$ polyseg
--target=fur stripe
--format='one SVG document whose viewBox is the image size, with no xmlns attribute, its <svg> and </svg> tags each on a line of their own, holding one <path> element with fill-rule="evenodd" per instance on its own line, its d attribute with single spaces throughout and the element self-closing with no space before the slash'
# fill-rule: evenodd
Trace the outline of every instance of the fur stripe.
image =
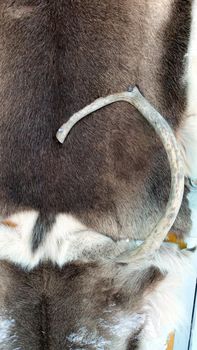
<svg viewBox="0 0 197 350">
<path fill-rule="evenodd" d="M 33 252 L 35 252 L 43 241 L 46 236 L 46 234 L 50 231 L 52 227 L 55 222 L 55 215 L 52 214 L 44 215 L 40 213 L 37 219 L 33 229 L 32 236 L 32 248 Z"/>
</svg>

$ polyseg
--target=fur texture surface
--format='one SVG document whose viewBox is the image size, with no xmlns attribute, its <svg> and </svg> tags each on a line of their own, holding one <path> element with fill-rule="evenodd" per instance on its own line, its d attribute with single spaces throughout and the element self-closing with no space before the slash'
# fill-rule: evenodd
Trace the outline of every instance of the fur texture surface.
<svg viewBox="0 0 197 350">
<path fill-rule="evenodd" d="M 188 257 L 173 247 L 167 249 L 163 248 L 152 261 L 139 268 L 131 265 L 118 265 L 111 259 L 103 259 L 104 249 L 95 255 L 93 261 L 77 261 L 64 265 L 61 269 L 50 264 L 46 264 L 29 272 L 2 262 L 0 269 L 0 285 L 1 289 L 0 300 L 2 306 L 1 313 L 0 333 L 5 334 L 0 343 L 0 349 L 5 350 L 28 349 L 26 350 L 51 349 L 79 349 L 94 350 L 150 349 L 150 343 L 155 350 L 163 350 L 169 332 L 180 324 L 183 316 L 181 303 L 178 297 L 178 289 L 184 278 L 184 273 L 188 273 Z M 114 255 L 114 243 L 111 243 L 111 251 Z M 109 245 L 107 251 L 110 257 Z"/>
<path fill-rule="evenodd" d="M 110 1 L 67 1 L 63 0 L 51 1 L 2 1 L 0 5 L 1 92 L 0 97 L 1 106 L 0 123 L 1 136 L 0 149 L 0 209 L 3 216 L 26 210 L 38 210 L 41 217 L 54 216 L 60 213 L 70 213 L 87 226 L 99 232 L 106 232 L 114 239 L 146 236 L 159 218 L 166 205 L 170 183 L 170 176 L 168 164 L 163 148 L 152 129 L 137 111 L 124 104 L 120 103 L 97 112 L 97 117 L 90 116 L 76 126 L 64 145 L 60 145 L 55 138 L 56 132 L 61 124 L 74 113 L 98 97 L 126 89 L 130 83 L 137 84 L 145 95 L 166 118 L 176 131 L 181 123 L 186 102 L 186 92 L 182 82 L 184 71 L 183 56 L 187 53 L 190 27 L 190 19 L 191 5 L 189 1 L 175 0 L 150 1 L 143 0 L 139 6 L 137 1 L 122 0 L 118 2 Z M 186 197 L 175 227 L 179 232 L 189 231 L 187 202 Z"/>
<path fill-rule="evenodd" d="M 0 216 L 0 350 L 79 350 L 135 350 L 163 349 L 168 332 L 177 326 L 182 318 L 177 296 L 180 278 L 188 267 L 188 253 L 181 253 L 174 247 L 163 247 L 150 259 L 138 266 L 116 264 L 114 259 L 129 246 L 128 239 L 144 239 L 163 214 L 170 190 L 170 174 L 167 159 L 161 143 L 151 128 L 137 111 L 122 103 L 111 106 L 97 112 L 97 117 L 89 116 L 75 127 L 64 144 L 60 146 L 55 137 L 56 131 L 72 114 L 99 97 L 127 89 L 129 84 L 137 84 L 148 99 L 166 118 L 176 134 L 181 146 L 185 162 L 185 175 L 196 177 L 197 151 L 197 123 L 195 106 L 197 29 L 196 21 L 197 1 L 181 0 L 136 0 L 103 1 L 96 0 L 0 0 Z M 191 226 L 186 188 L 183 203 L 173 229 L 182 238 L 186 238 Z"/>
</svg>

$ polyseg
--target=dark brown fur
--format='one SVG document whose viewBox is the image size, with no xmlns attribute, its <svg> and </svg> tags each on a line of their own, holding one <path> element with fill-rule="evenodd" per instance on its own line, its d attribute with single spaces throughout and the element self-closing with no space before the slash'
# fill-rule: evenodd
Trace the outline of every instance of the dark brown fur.
<svg viewBox="0 0 197 350">
<path fill-rule="evenodd" d="M 167 201 L 170 184 L 169 166 L 162 146 L 151 128 L 137 111 L 122 103 L 101 110 L 77 124 L 70 134 L 64 145 L 60 145 L 55 138 L 56 131 L 71 115 L 98 97 L 127 89 L 129 84 L 137 84 L 144 94 L 167 119 L 176 131 L 183 117 L 185 102 L 185 92 L 181 81 L 184 69 L 184 55 L 187 51 L 190 23 L 190 0 L 169 0 L 171 8 L 165 22 L 159 30 L 155 24 L 158 14 L 157 7 L 164 2 L 149 0 L 121 0 L 117 1 L 83 0 L 20 0 L 12 1 L 0 0 L 0 84 L 0 210 L 3 216 L 25 209 L 37 209 L 42 217 L 53 217 L 60 212 L 73 214 L 89 227 L 109 235 L 114 239 L 140 237 L 146 236 L 162 214 Z M 1 281 L 1 302 L 15 322 L 19 338 L 14 345 L 1 350 L 11 350 L 18 347 L 23 350 L 53 349 L 71 349 L 65 338 L 84 320 L 97 320 L 114 297 L 117 281 L 113 282 L 117 272 L 111 265 L 104 268 L 99 265 L 76 265 L 65 266 L 62 271 L 51 267 L 43 267 L 29 274 L 2 263 L 0 275 Z M 141 305 L 144 291 L 158 281 L 158 274 L 150 269 L 138 277 L 136 290 L 133 275 L 123 274 L 126 282 L 122 284 L 118 281 L 121 310 L 138 311 L 138 297 Z M 185 192 L 182 208 L 174 227 L 176 233 L 186 236 L 190 227 L 189 210 Z M 137 341 L 135 336 L 131 341 L 129 350 L 137 348 Z M 134 297 L 135 305 L 131 304 Z"/>
<path fill-rule="evenodd" d="M 187 49 L 190 2 L 175 1 L 173 6 L 176 11 L 176 22 L 169 15 L 169 24 L 159 32 L 154 32 L 154 4 L 150 1 L 137 2 L 121 1 L 57 1 L 53 2 L 34 1 L 1 1 L 0 9 L 1 53 L 1 106 L 0 127 L 1 131 L 0 154 L 0 207 L 2 213 L 7 214 L 26 208 L 37 209 L 45 215 L 66 212 L 73 213 L 89 226 L 103 232 L 107 232 L 116 238 L 120 235 L 147 235 L 147 218 L 150 230 L 166 204 L 169 188 L 169 170 L 163 149 L 152 130 L 137 112 L 125 104 L 108 107 L 98 112 L 96 117 L 90 116 L 76 126 L 62 147 L 54 137 L 60 125 L 74 113 L 98 97 L 114 92 L 125 90 L 130 83 L 136 83 L 149 100 L 164 114 L 175 128 L 179 126 L 184 105 L 184 92 L 181 86 L 181 77 L 183 73 L 183 56 Z M 16 19 L 11 16 L 9 10 L 11 6 L 16 8 L 23 5 L 34 6 L 30 13 Z M 187 227 L 177 221 L 177 229 L 185 231 Z M 168 35 L 167 48 L 165 43 L 166 31 Z"/>
</svg>

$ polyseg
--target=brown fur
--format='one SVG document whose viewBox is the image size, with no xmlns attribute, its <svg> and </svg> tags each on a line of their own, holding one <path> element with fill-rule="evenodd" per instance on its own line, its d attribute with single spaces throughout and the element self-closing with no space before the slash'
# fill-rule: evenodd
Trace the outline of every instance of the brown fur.
<svg viewBox="0 0 197 350">
<path fill-rule="evenodd" d="M 17 226 L 17 224 L 12 221 L 8 220 L 4 220 L 0 223 L 11 228 L 16 228 Z"/>
<path fill-rule="evenodd" d="M 168 4 L 163 0 L 122 0 L 118 1 L 82 0 L 18 0 L 14 1 L 0 0 L 0 87 L 0 209 L 3 217 L 24 209 L 37 209 L 43 218 L 54 217 L 58 212 L 71 213 L 89 227 L 100 232 L 105 232 L 114 239 L 140 237 L 145 237 L 162 214 L 167 201 L 170 185 L 170 175 L 168 163 L 162 146 L 152 129 L 133 108 L 121 103 L 98 111 L 94 117 L 90 116 L 76 125 L 63 146 L 56 141 L 55 135 L 60 125 L 74 113 L 98 97 L 127 89 L 128 84 L 137 84 L 145 95 L 166 118 L 176 132 L 181 122 L 185 106 L 185 92 L 181 81 L 184 69 L 184 55 L 187 51 L 190 23 L 190 0 L 169 0 Z M 120 271 L 126 267 L 104 266 L 98 262 L 94 264 L 76 264 L 65 266 L 61 271 L 54 267 L 47 266 L 28 273 L 2 263 L 0 272 L 2 313 L 15 319 L 13 334 L 17 328 L 18 339 L 14 345 L 3 345 L 2 350 L 12 350 L 18 347 L 23 350 L 54 349 L 72 349 L 65 338 L 84 322 L 90 329 L 94 329 L 107 306 L 115 300 L 123 312 L 140 312 L 143 305 L 143 293 L 151 288 L 155 288 L 162 276 L 157 270 L 151 268 L 136 275 Z M 190 229 L 189 208 L 185 193 L 182 208 L 173 229 L 184 237 Z M 128 350 L 137 349 L 137 334 L 128 343 Z M 124 283 L 120 281 L 120 275 L 124 277 Z"/>
<path fill-rule="evenodd" d="M 129 1 L 82 1 L 66 2 L 62 0 L 48 3 L 44 1 L 14 1 L 14 9 L 21 5 L 34 7 L 29 17 L 15 18 L 9 13 L 13 2 L 1 1 L 0 11 L 1 51 L 1 105 L 0 126 L 1 130 L 0 161 L 1 174 L 0 181 L 0 209 L 5 215 L 25 208 L 38 209 L 44 214 L 51 215 L 61 212 L 69 212 L 80 218 L 85 224 L 102 232 L 107 232 L 115 238 L 122 236 L 145 236 L 155 223 L 166 203 L 169 189 L 169 170 L 163 149 L 152 130 L 137 112 L 125 104 L 119 104 L 97 112 L 97 117 L 90 116 L 76 126 L 63 146 L 59 145 L 55 138 L 58 127 L 72 114 L 99 96 L 118 91 L 125 90 L 130 83 L 136 83 L 149 99 L 168 119 L 176 129 L 179 125 L 184 107 L 184 92 L 181 86 L 181 78 L 183 71 L 183 56 L 186 51 L 189 26 L 189 3 L 180 1 L 169 4 L 169 14 L 165 21 L 165 27 L 158 32 L 154 25 L 154 18 L 158 6 L 161 10 L 167 5 L 157 5 L 154 1 L 132 2 L 132 7 Z M 186 220 L 177 221 L 177 230 L 188 231 Z M 172 16 L 176 9 L 176 21 Z M 165 39 L 168 34 L 167 46 Z"/>
<path fill-rule="evenodd" d="M 45 266 L 30 273 L 28 273 L 2 263 L 0 270 L 0 280 L 4 282 L 5 293 L 1 293 L 1 302 L 6 311 L 1 313 L 0 317 L 5 317 L 8 319 L 14 319 L 12 334 L 16 334 L 11 347 L 11 340 L 0 342 L 0 349 L 9 350 L 17 348 L 25 350 L 47 350 L 54 349 L 56 350 L 81 348 L 82 344 L 73 344 L 69 340 L 71 335 L 78 332 L 80 328 L 86 327 L 89 333 L 96 331 L 95 338 L 102 337 L 106 340 L 111 340 L 110 326 L 117 325 L 116 315 L 121 314 L 126 315 L 134 313 L 142 314 L 143 306 L 141 301 L 146 290 L 156 285 L 162 278 L 160 272 L 154 268 L 144 269 L 140 274 L 136 274 L 136 271 L 131 272 L 127 266 L 119 266 L 110 263 L 104 264 L 92 263 L 82 264 L 77 262 L 66 266 L 61 270 L 50 266 Z M 131 339 L 127 338 L 128 349 L 134 350 L 134 344 L 137 343 L 137 334 L 142 329 L 134 329 L 133 336 Z M 96 347 L 90 344 L 85 344 L 86 338 L 83 339 L 84 348 L 90 350 L 100 348 L 98 343 Z"/>
</svg>

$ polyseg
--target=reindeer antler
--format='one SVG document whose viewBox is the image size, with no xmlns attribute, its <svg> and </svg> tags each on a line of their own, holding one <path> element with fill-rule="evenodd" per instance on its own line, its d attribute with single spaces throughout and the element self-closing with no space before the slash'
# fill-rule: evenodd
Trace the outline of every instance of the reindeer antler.
<svg viewBox="0 0 197 350">
<path fill-rule="evenodd" d="M 97 99 L 92 103 L 73 115 L 66 123 L 61 126 L 56 135 L 56 136 L 60 143 L 63 143 L 68 134 L 75 124 L 83 118 L 95 111 L 115 102 L 124 101 L 129 103 L 135 107 L 147 120 L 153 127 L 156 132 L 159 136 L 166 150 L 171 170 L 171 188 L 168 202 L 164 215 L 153 230 L 139 247 L 134 250 L 123 253 L 117 258 L 117 262 L 123 263 L 134 262 L 140 260 L 148 255 L 152 255 L 155 251 L 159 249 L 162 243 L 172 226 L 178 214 L 182 201 L 184 189 L 184 177 L 181 153 L 172 130 L 165 120 L 140 93 L 137 87 L 134 87 L 132 91 L 124 92 Z"/>
</svg>

